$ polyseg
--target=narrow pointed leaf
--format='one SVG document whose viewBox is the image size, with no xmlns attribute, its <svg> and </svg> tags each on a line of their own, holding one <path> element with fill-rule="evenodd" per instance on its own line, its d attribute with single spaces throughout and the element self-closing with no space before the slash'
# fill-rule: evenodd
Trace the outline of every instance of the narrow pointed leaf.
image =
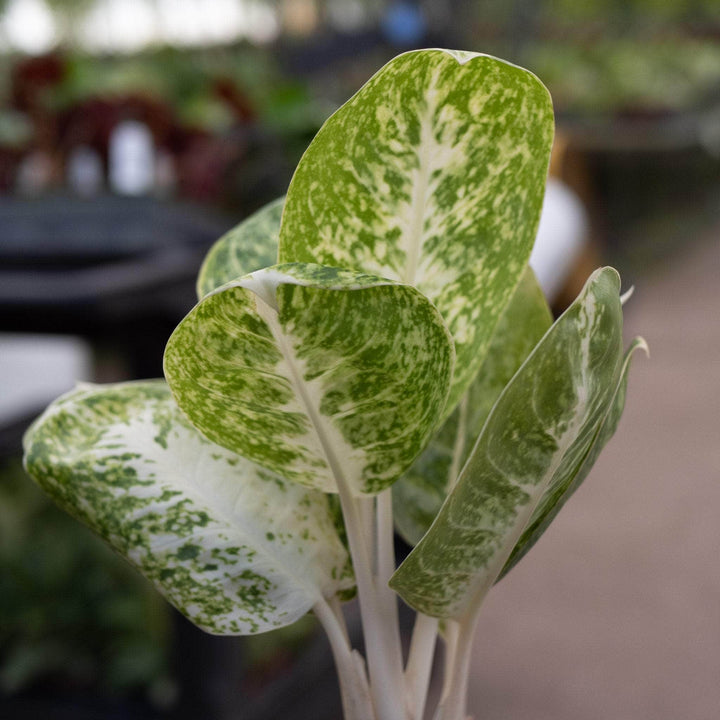
<svg viewBox="0 0 720 720">
<path fill-rule="evenodd" d="M 617 272 L 607 267 L 592 274 L 580 296 L 543 338 L 501 394 L 458 481 L 431 528 L 392 577 L 391 585 L 413 608 L 437 617 L 460 618 L 476 611 L 486 592 L 492 586 L 542 500 L 557 488 L 567 487 L 581 470 L 623 384 L 622 319 Z"/>
<path fill-rule="evenodd" d="M 353 494 L 376 494 L 392 483 L 408 467 L 426 443 L 445 404 L 453 365 L 452 342 L 435 307 L 414 288 L 350 271 L 314 265 L 295 264 L 268 268 L 226 285 L 202 300 L 179 325 L 166 345 L 165 372 L 176 399 L 195 426 L 213 440 L 296 482 L 328 492 L 338 492 L 337 482 L 344 482 Z"/>
<path fill-rule="evenodd" d="M 290 483 L 205 439 L 182 415 L 163 380 L 103 386 L 82 386 L 55 401 L 29 430 L 24 440 L 26 469 L 61 506 L 91 528 L 150 579 L 165 597 L 193 622 L 208 632 L 227 635 L 252 634 L 292 623 L 308 611 L 321 597 L 329 597 L 353 585 L 347 554 L 337 534 L 326 496 Z"/>
<path fill-rule="evenodd" d="M 201 267 L 197 282 L 197 294 L 200 299 L 225 283 L 259 269 L 272 265 L 277 263 L 278 241 L 284 198 L 279 198 L 265 206 L 244 220 L 221 237 L 210 249 Z"/>
<path fill-rule="evenodd" d="M 280 235 L 279 262 L 313 262 L 355 269 L 415 285 L 436 305 L 453 335 L 458 359 L 445 415 L 451 412 L 478 371 L 496 324 L 527 264 L 538 224 L 553 133 L 553 113 L 548 92 L 532 73 L 489 56 L 440 50 L 424 50 L 403 54 L 391 61 L 326 122 L 302 158 L 289 188 Z"/>
<path fill-rule="evenodd" d="M 617 428 L 624 408 L 628 375 L 632 357 L 635 351 L 639 349 L 647 350 L 647 346 L 643 338 L 635 338 L 631 344 L 625 355 L 621 378 L 610 411 L 601 426 L 586 458 L 575 476 L 567 479 L 565 483 L 551 487 L 536 509 L 529 523 L 505 565 L 499 578 L 503 577 L 519 562 L 538 540 L 556 516 L 565 503 L 582 483 L 589 473 L 602 450 L 614 434 Z"/>
<path fill-rule="evenodd" d="M 532 270 L 528 267 L 510 302 L 504 311 L 496 328 L 484 362 L 462 401 L 407 473 L 393 487 L 393 504 L 396 529 L 409 544 L 415 545 L 427 531 L 468 458 L 493 405 L 508 382 L 552 324 L 552 316 L 543 293 Z"/>
</svg>

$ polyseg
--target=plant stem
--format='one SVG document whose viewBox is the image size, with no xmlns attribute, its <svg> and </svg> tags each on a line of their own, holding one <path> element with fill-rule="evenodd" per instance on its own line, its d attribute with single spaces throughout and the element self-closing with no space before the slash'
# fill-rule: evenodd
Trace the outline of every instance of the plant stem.
<svg viewBox="0 0 720 720">
<path fill-rule="evenodd" d="M 405 674 L 406 688 L 412 720 L 422 720 L 424 713 L 433 663 L 437 636 L 438 620 L 418 612 L 412 636 L 407 666 Z"/>
<path fill-rule="evenodd" d="M 449 694 L 451 682 L 453 677 L 453 668 L 456 658 L 456 651 L 459 633 L 459 628 L 457 622 L 448 619 L 445 624 L 445 632 L 444 636 L 445 644 L 444 654 L 443 685 L 440 703 L 442 703 Z"/>
<path fill-rule="evenodd" d="M 380 614 L 378 618 L 388 653 L 387 662 L 395 683 L 395 692 L 404 704 L 405 699 L 402 649 L 398 610 L 398 597 L 388 584 L 395 569 L 394 530 L 391 489 L 388 488 L 375 497 L 376 508 L 376 570 L 375 585 Z"/>
<path fill-rule="evenodd" d="M 328 604 L 336 618 L 339 626 L 349 648 L 350 646 L 350 640 L 346 622 L 342 609 L 341 603 L 336 594 L 330 600 Z"/>
<path fill-rule="evenodd" d="M 389 488 L 375 497 L 376 507 L 377 557 L 376 570 L 379 581 L 386 586 L 395 570 L 394 531 L 392 508 L 392 498 L 391 489 Z M 389 596 L 396 597 L 393 592 L 389 591 Z"/>
<path fill-rule="evenodd" d="M 370 559 L 371 569 L 372 574 L 377 573 L 377 560 L 374 542 L 376 537 L 375 522 L 375 501 L 374 497 L 363 497 L 355 499 L 358 509 L 361 525 L 363 540 L 365 544 L 367 554 Z"/>
<path fill-rule="evenodd" d="M 372 571 L 367 542 L 363 532 L 363 526 L 357 501 L 351 494 L 341 473 L 335 473 L 357 584 L 360 608 L 366 647 L 371 689 L 378 720 L 406 720 L 407 716 L 404 707 L 402 665 L 396 666 L 396 658 L 401 655 L 400 648 L 393 645 L 398 642 L 392 632 L 388 634 L 382 604 Z"/>
<path fill-rule="evenodd" d="M 319 600 L 312 609 L 323 627 L 328 637 L 337 670 L 345 720 L 376 720 L 376 716 L 373 706 L 365 669 L 360 656 L 352 650 L 348 641 L 346 631 L 333 610 L 325 600 Z"/>
<path fill-rule="evenodd" d="M 441 700 L 435 713 L 434 720 L 465 720 L 466 714 L 467 691 L 474 634 L 478 613 L 474 612 L 457 622 L 448 620 L 449 641 L 447 647 L 446 674 Z"/>
<path fill-rule="evenodd" d="M 392 497 L 390 487 L 376 497 L 376 524 L 377 538 L 376 551 L 377 555 L 375 584 L 381 610 L 381 619 L 384 633 L 388 639 L 393 640 L 390 645 L 393 655 L 389 660 L 399 681 L 403 681 L 403 665 L 401 639 L 399 624 L 397 595 L 390 588 L 388 583 L 395 570 L 394 529 L 392 510 Z"/>
</svg>

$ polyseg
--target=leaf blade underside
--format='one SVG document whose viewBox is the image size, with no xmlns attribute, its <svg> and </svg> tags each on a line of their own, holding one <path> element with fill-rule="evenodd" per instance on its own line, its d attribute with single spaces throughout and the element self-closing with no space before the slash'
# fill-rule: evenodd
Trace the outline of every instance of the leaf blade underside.
<svg viewBox="0 0 720 720">
<path fill-rule="evenodd" d="M 624 408 L 629 370 L 634 353 L 641 348 L 647 353 L 647 346 L 643 338 L 635 338 L 625 354 L 619 383 L 611 407 L 596 436 L 577 474 L 564 485 L 555 488 L 544 496 L 532 516 L 519 541 L 515 546 L 498 579 L 502 579 L 527 553 L 541 536 L 567 501 L 586 478 L 602 450 L 614 434 L 618 426 Z"/>
<path fill-rule="evenodd" d="M 91 528 L 141 572 L 176 607 L 201 629 L 218 635 L 254 634 L 292 623 L 307 612 L 322 597 L 330 597 L 353 586 L 348 555 L 339 537 L 325 496 L 290 483 L 205 439 L 181 414 L 164 380 L 97 386 L 81 386 L 55 401 L 28 431 L 24 440 L 26 469 L 59 505 Z"/>
<path fill-rule="evenodd" d="M 488 589 L 492 586 L 543 498 L 557 488 L 568 486 L 580 471 L 624 381 L 625 362 L 622 351 L 622 313 L 619 295 L 619 278 L 615 270 L 606 267 L 593 273 L 580 296 L 551 328 L 507 386 L 496 403 L 460 479 L 430 529 L 392 577 L 391 586 L 414 608 L 432 616 L 457 618 L 476 611 Z"/>
</svg>

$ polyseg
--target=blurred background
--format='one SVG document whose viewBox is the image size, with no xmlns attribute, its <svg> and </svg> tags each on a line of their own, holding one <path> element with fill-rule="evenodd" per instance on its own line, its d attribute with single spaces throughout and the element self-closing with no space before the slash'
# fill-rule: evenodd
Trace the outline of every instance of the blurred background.
<svg viewBox="0 0 720 720">
<path fill-rule="evenodd" d="M 341 717 L 328 650 L 310 620 L 283 632 L 240 641 L 211 638 L 191 629 L 147 585 L 79 524 L 55 509 L 24 475 L 20 463 L 22 432 L 47 403 L 79 380 L 108 381 L 160 376 L 163 343 L 194 301 L 194 278 L 201 259 L 214 240 L 258 207 L 284 193 L 297 160 L 325 118 L 389 58 L 412 47 L 454 47 L 494 54 L 530 68 L 549 86 L 556 107 L 557 135 L 534 265 L 556 312 L 563 310 L 595 266 L 613 263 L 636 293 L 626 307 L 628 337 L 642 332 L 650 344 L 653 359 L 636 358 L 624 421 L 587 482 L 527 559 L 491 593 L 479 628 L 469 709 L 480 720 L 710 720 L 720 713 L 720 320 L 720 0 L 35 0 L 0 0 L 0 718 L 83 718 L 334 719 Z"/>
</svg>

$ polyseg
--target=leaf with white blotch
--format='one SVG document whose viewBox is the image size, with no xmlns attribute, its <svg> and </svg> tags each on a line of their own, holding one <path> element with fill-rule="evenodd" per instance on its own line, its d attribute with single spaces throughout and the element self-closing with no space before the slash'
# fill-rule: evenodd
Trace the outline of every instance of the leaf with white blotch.
<svg viewBox="0 0 720 720">
<path fill-rule="evenodd" d="M 526 268 L 538 225 L 554 126 L 550 95 L 536 77 L 525 70 L 492 57 L 441 50 L 421 50 L 400 55 L 380 70 L 359 92 L 327 120 L 303 156 L 289 187 L 280 234 L 279 262 L 313 262 L 359 270 L 414 285 L 437 306 L 453 337 L 457 356 L 452 388 L 443 417 L 450 414 L 479 370 L 498 319 Z"/>
<path fill-rule="evenodd" d="M 355 495 L 376 494 L 394 482 L 425 446 L 447 397 L 453 362 L 452 341 L 435 307 L 415 288 L 351 271 L 315 265 L 291 264 L 264 269 L 228 284 L 207 296 L 187 315 L 170 338 L 165 352 L 165 373 L 177 401 L 194 425 L 210 439 L 296 482 L 328 492 L 339 492 L 338 482 Z"/>
<path fill-rule="evenodd" d="M 594 272 L 581 294 L 542 339 L 502 393 L 492 411 L 455 488 L 448 497 L 433 525 L 392 577 L 390 585 L 414 608 L 435 617 L 458 619 L 476 611 L 537 511 L 558 488 L 567 488 L 580 473 L 624 385 L 625 362 L 622 350 L 622 313 L 619 294 L 619 275 L 610 267 Z"/>
<path fill-rule="evenodd" d="M 26 469 L 59 505 L 90 527 L 155 584 L 159 591 L 196 625 L 213 634 L 242 635 L 266 631 L 294 622 L 323 597 L 331 597 L 354 584 L 347 553 L 336 531 L 326 495 L 293 484 L 204 438 L 186 419 L 174 401 L 166 382 L 159 380 L 99 386 L 84 385 L 56 400 L 32 426 L 24 438 Z"/>
<path fill-rule="evenodd" d="M 201 267 L 197 281 L 197 294 L 200 299 L 225 283 L 259 269 L 272 265 L 277 263 L 278 241 L 284 198 L 279 198 L 263 207 L 237 225 L 220 238 L 210 249 Z"/>
<path fill-rule="evenodd" d="M 500 318 L 483 365 L 461 402 L 411 468 L 392 488 L 395 528 L 407 543 L 415 545 L 429 528 L 468 457 L 497 398 L 517 370 L 552 324 L 552 315 L 532 269 L 528 267 L 510 302 Z"/>
<path fill-rule="evenodd" d="M 513 550 L 498 579 L 502 579 L 525 555 L 537 541 L 547 528 L 565 503 L 582 483 L 589 473 L 603 448 L 614 434 L 617 428 L 624 408 L 628 374 L 632 357 L 635 351 L 639 349 L 648 350 L 644 339 L 635 338 L 626 353 L 622 373 L 622 377 L 611 409 L 604 421 L 590 450 L 579 471 L 574 477 L 568 478 L 569 482 L 555 486 L 545 495 L 533 514 L 527 527 Z"/>
</svg>

